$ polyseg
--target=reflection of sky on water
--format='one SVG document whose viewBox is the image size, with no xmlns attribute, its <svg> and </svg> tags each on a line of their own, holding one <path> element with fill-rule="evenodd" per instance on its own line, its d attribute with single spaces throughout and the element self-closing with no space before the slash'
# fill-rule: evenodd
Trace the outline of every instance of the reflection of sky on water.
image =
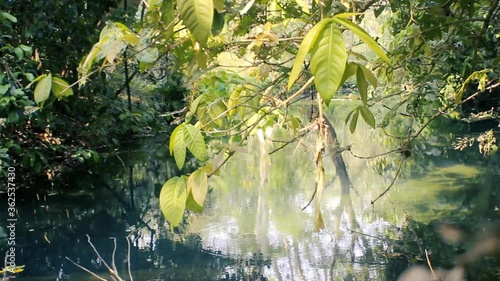
<svg viewBox="0 0 500 281">
<path fill-rule="evenodd" d="M 314 233 L 314 205 L 301 210 L 309 201 L 314 189 L 314 172 L 304 174 L 299 170 L 312 168 L 311 150 L 292 148 L 295 155 L 293 161 L 304 167 L 291 166 L 290 151 L 279 152 L 265 160 L 258 152 L 262 143 L 257 141 L 249 143 L 249 150 L 254 150 L 253 154 L 236 155 L 221 172 L 221 177 L 215 181 L 213 195 L 210 199 L 209 209 L 205 210 L 204 214 L 192 216 L 195 222 L 198 218 L 203 222 L 203 227 L 195 223 L 202 239 L 203 247 L 226 255 L 244 258 L 251 258 L 253 253 L 262 253 L 273 260 L 272 266 L 267 267 L 261 273 L 268 278 L 280 276 L 282 280 L 325 280 L 335 277 L 342 278 L 354 271 L 363 276 L 380 276 L 377 270 L 381 269 L 371 258 L 366 256 L 369 249 L 379 244 L 383 250 L 389 247 L 384 240 L 377 238 L 392 224 L 373 213 L 369 198 L 356 194 L 340 196 L 338 179 L 328 186 L 323 196 L 321 209 L 326 228 L 318 233 Z M 365 178 L 352 178 L 353 185 L 358 185 L 362 181 L 367 181 L 362 186 L 368 187 L 383 186 L 384 179 L 364 169 L 360 172 Z M 263 187 L 260 178 L 262 165 L 266 165 L 267 172 L 263 175 L 270 178 Z M 329 159 L 325 162 L 328 176 L 333 177 L 332 167 Z M 278 163 L 285 161 L 278 169 L 266 163 Z M 357 192 L 364 195 L 377 193 L 371 192 Z M 306 175 L 301 178 L 293 178 L 297 174 Z M 284 181 L 283 176 L 293 180 Z M 281 186 L 286 181 L 286 187 Z M 368 182 L 367 176 L 371 177 Z"/>
</svg>

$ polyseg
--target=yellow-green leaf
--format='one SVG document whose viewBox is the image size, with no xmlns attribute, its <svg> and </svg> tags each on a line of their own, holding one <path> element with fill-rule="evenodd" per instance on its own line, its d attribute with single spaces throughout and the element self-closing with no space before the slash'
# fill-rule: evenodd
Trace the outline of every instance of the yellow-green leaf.
<svg viewBox="0 0 500 281">
<path fill-rule="evenodd" d="M 44 76 L 37 84 L 34 91 L 34 98 L 35 102 L 39 104 L 43 102 L 48 99 L 51 90 L 52 84 L 52 76 L 50 73 Z"/>
<path fill-rule="evenodd" d="M 208 189 L 208 180 L 207 173 L 202 169 L 195 170 L 189 177 L 187 183 L 188 189 L 196 203 L 200 206 L 204 206 L 204 200 L 205 200 Z"/>
<path fill-rule="evenodd" d="M 198 213 L 201 213 L 203 210 L 203 206 L 201 206 L 197 203 L 193 197 L 192 193 L 188 192 L 188 195 L 186 200 L 186 204 L 185 208 L 190 211 Z"/>
<path fill-rule="evenodd" d="M 343 76 L 346 65 L 347 55 L 345 43 L 342 33 L 335 24 L 331 23 L 323 28 L 314 45 L 311 52 L 311 70 L 315 77 L 315 85 L 321 97 L 325 102 L 328 105 L 331 99 L 339 87 Z"/>
<path fill-rule="evenodd" d="M 460 89 L 456 94 L 455 99 L 456 97 L 456 102 L 458 103 L 461 101 L 463 94 L 471 80 L 479 80 L 479 83 L 478 90 L 483 91 L 484 91 L 486 83 L 488 80 L 488 73 L 492 71 L 492 69 L 484 69 L 482 70 L 473 72 L 469 77 L 465 80 Z"/>
<path fill-rule="evenodd" d="M 214 9 L 215 8 L 217 12 L 221 13 L 224 12 L 225 9 L 224 0 L 213 0 L 214 5 Z"/>
<path fill-rule="evenodd" d="M 53 77 L 52 80 L 52 93 L 53 91 L 55 97 L 59 100 L 63 99 L 65 97 L 73 95 L 73 91 L 69 84 L 65 81 L 62 79 L 57 77 Z"/>
<path fill-rule="evenodd" d="M 302 41 L 298 51 L 295 59 L 294 64 L 290 73 L 288 84 L 288 90 L 290 90 L 294 83 L 298 78 L 300 74 L 302 67 L 307 55 L 310 51 L 314 45 L 316 41 L 318 36 L 326 25 L 332 21 L 329 19 L 324 19 L 317 23 L 306 35 Z"/>
<path fill-rule="evenodd" d="M 350 12 L 348 13 L 343 13 L 335 15 L 334 17 L 338 18 L 347 19 L 353 16 L 356 16 L 364 14 L 362 13 L 356 13 Z"/>
<path fill-rule="evenodd" d="M 367 124 L 371 126 L 373 128 L 375 128 L 376 123 L 375 120 L 373 113 L 371 112 L 367 106 L 361 106 L 360 109 L 361 115 Z"/>
<path fill-rule="evenodd" d="M 201 161 L 205 161 L 207 156 L 207 148 L 202 134 L 200 130 L 195 127 L 191 124 L 185 124 L 183 133 L 184 137 L 184 141 L 186 145 L 189 150 L 197 159 Z"/>
<path fill-rule="evenodd" d="M 215 124 L 216 124 L 221 127 L 224 125 L 223 114 L 227 109 L 226 105 L 221 101 L 211 103 L 208 107 L 208 114 Z"/>
<path fill-rule="evenodd" d="M 227 103 L 228 111 L 228 116 L 230 117 L 236 114 L 239 103 L 240 95 L 241 95 L 245 96 L 246 92 L 246 91 L 243 86 L 238 86 L 231 94 L 229 98 Z"/>
<path fill-rule="evenodd" d="M 362 101 L 365 106 L 367 103 L 367 88 L 368 86 L 363 72 L 359 66 L 356 72 L 357 76 L 357 86 L 359 90 Z"/>
<path fill-rule="evenodd" d="M 183 21 L 183 23 L 188 29 L 194 37 L 199 44 L 203 47 L 205 47 L 210 34 L 213 20 L 213 16 L 214 8 L 212 0 L 183 0 L 181 1 L 177 1 L 177 7 Z"/>
<path fill-rule="evenodd" d="M 186 201 L 187 197 L 185 179 L 182 177 L 175 177 L 168 180 L 163 186 L 161 190 L 159 199 L 160 207 L 165 217 L 169 222 L 172 228 L 178 226 L 182 220 L 185 208 Z"/>
<path fill-rule="evenodd" d="M 352 22 L 337 15 L 331 18 L 336 22 L 344 26 L 350 30 L 358 36 L 371 50 L 385 62 L 390 65 L 391 63 L 385 52 L 382 48 L 367 32 L 357 25 Z"/>
<path fill-rule="evenodd" d="M 123 38 L 124 41 L 131 45 L 135 45 L 139 43 L 140 41 L 140 40 L 139 36 L 133 33 L 128 33 L 124 35 Z"/>
<path fill-rule="evenodd" d="M 184 166 L 186 154 L 186 150 L 187 146 L 186 144 L 184 135 L 185 131 L 185 123 L 182 123 L 174 129 L 170 138 L 169 146 L 170 154 L 174 156 L 174 159 L 178 168 L 180 169 Z"/>
</svg>

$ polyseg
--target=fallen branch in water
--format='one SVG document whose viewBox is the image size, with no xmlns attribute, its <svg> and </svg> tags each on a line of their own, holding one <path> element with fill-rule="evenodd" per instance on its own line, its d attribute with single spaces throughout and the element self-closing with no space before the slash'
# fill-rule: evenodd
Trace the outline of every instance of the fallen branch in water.
<svg viewBox="0 0 500 281">
<path fill-rule="evenodd" d="M 91 241 L 89 235 L 86 235 L 88 239 L 88 242 L 96 254 L 99 259 L 103 262 L 104 266 L 109 270 L 110 276 L 113 281 L 125 281 L 118 275 L 118 271 L 116 267 L 115 260 L 115 255 L 117 247 L 116 241 L 116 237 L 110 237 L 114 242 L 114 247 L 113 249 L 111 266 L 109 266 L 101 256 Z M 107 281 L 107 279 L 101 277 L 95 273 L 88 269 L 78 264 L 66 256 L 65 258 L 79 268 L 90 274 L 98 279 L 102 281 Z M 127 236 L 128 253 L 127 251 L 128 272 L 130 281 L 134 281 L 131 273 L 130 262 L 130 242 Z"/>
</svg>

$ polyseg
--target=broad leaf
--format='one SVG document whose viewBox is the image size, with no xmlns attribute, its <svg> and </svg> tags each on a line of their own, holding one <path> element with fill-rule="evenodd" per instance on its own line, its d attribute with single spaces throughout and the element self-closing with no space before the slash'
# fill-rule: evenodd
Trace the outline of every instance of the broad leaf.
<svg viewBox="0 0 500 281">
<path fill-rule="evenodd" d="M 35 102 L 39 104 L 43 102 L 48 99 L 51 90 L 52 84 L 52 76 L 50 73 L 44 76 L 37 84 L 34 91 L 34 98 Z"/>
<path fill-rule="evenodd" d="M 52 93 L 53 91 L 55 97 L 59 100 L 63 99 L 65 97 L 73 95 L 73 91 L 69 84 L 65 81 L 62 79 L 57 77 L 53 77 L 52 80 Z"/>
<path fill-rule="evenodd" d="M 201 206 L 197 203 L 193 197 L 192 193 L 188 192 L 188 195 L 186 200 L 186 204 L 185 208 L 190 211 L 198 213 L 201 213 L 203 210 L 203 206 Z"/>
<path fill-rule="evenodd" d="M 127 43 L 131 45 L 135 45 L 139 43 L 140 43 L 140 39 L 138 35 L 134 33 L 130 32 L 131 33 L 128 33 L 123 36 L 123 40 Z"/>
<path fill-rule="evenodd" d="M 367 124 L 371 126 L 373 128 L 375 128 L 376 123 L 375 120 L 373 113 L 371 112 L 367 106 L 361 106 L 360 109 L 361 115 Z"/>
<path fill-rule="evenodd" d="M 350 21 L 346 19 L 336 16 L 335 15 L 332 19 L 336 22 L 344 26 L 350 30 L 358 36 L 371 50 L 385 62 L 388 64 L 392 64 L 382 48 L 367 32 L 357 25 Z"/>
<path fill-rule="evenodd" d="M 173 155 L 177 166 L 180 170 L 184 166 L 186 155 L 186 149 L 187 145 L 186 144 L 184 135 L 185 129 L 185 123 L 183 123 L 176 127 L 172 133 L 172 134 L 170 138 L 169 146 L 170 154 Z"/>
<path fill-rule="evenodd" d="M 357 86 L 359 90 L 362 101 L 365 106 L 367 103 L 367 88 L 368 86 L 363 72 L 359 66 L 356 73 L 357 75 Z"/>
<path fill-rule="evenodd" d="M 205 161 L 207 156 L 207 148 L 203 136 L 199 130 L 191 124 L 185 124 L 183 133 L 184 137 L 184 141 L 186 145 L 189 150 L 197 159 L 201 161 Z"/>
<path fill-rule="evenodd" d="M 315 41 L 316 41 L 318 36 L 326 25 L 332 21 L 329 19 L 324 19 L 316 24 L 307 34 L 304 38 L 300 46 L 295 59 L 294 64 L 290 73 L 288 84 L 288 90 L 290 90 L 294 83 L 298 78 L 300 74 L 302 67 L 307 55 L 310 51 L 314 45 Z"/>
<path fill-rule="evenodd" d="M 187 197 L 185 179 L 182 177 L 175 177 L 170 179 L 164 184 L 160 193 L 159 201 L 161 210 L 166 218 L 169 222 L 172 228 L 179 225 L 183 217 Z"/>
<path fill-rule="evenodd" d="M 213 122 L 219 126 L 220 127 L 224 126 L 224 121 L 222 117 L 223 117 L 224 113 L 227 109 L 226 105 L 221 101 L 220 100 L 210 104 L 208 107 L 208 114 Z M 250 102 L 246 104 L 250 104 Z"/>
<path fill-rule="evenodd" d="M 180 1 L 177 1 L 177 7 L 178 9 L 184 24 L 192 34 L 198 43 L 203 47 L 205 47 L 210 34 L 213 20 L 213 15 L 214 9 L 212 0 L 184 0 Z"/>
<path fill-rule="evenodd" d="M 346 65 L 347 55 L 345 43 L 343 36 L 341 32 L 336 25 L 332 23 L 326 26 L 319 35 L 315 43 L 311 53 L 311 70 L 315 77 L 315 85 L 321 97 L 325 102 L 328 105 L 331 99 L 339 87 L 343 76 Z"/>
<path fill-rule="evenodd" d="M 199 206 L 203 206 L 204 205 L 204 201 L 206 197 L 208 189 L 208 179 L 207 174 L 203 169 L 199 169 L 195 171 L 189 176 L 187 183 L 188 189 L 192 196 L 194 200 Z"/>
</svg>

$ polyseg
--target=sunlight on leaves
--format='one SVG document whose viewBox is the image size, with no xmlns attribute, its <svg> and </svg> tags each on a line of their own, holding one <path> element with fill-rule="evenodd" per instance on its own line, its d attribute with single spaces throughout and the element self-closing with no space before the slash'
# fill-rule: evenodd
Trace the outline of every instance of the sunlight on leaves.
<svg viewBox="0 0 500 281">
<path fill-rule="evenodd" d="M 168 180 L 163 186 L 159 196 L 160 207 L 164 215 L 169 222 L 172 230 L 174 226 L 175 227 L 179 225 L 183 217 L 187 196 L 186 189 L 185 176 L 180 177 L 174 177 Z"/>
</svg>

